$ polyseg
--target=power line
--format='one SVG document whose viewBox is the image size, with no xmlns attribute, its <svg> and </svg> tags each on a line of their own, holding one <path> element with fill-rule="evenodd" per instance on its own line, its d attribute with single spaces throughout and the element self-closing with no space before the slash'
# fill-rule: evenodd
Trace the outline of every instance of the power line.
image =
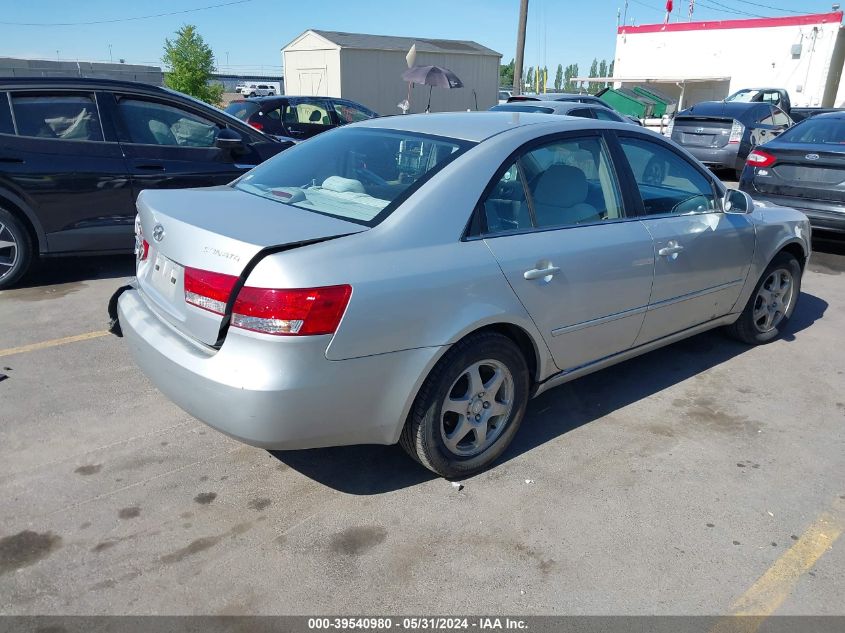
<svg viewBox="0 0 845 633">
<path fill-rule="evenodd" d="M 184 14 L 252 2 L 255 0 L 233 0 L 231 1 L 202 7 L 142 16 L 83 22 L 45 23 L 37 23 L 15 22 L 0 21 L 0 24 L 11 26 L 28 26 L 47 27 L 70 26 L 78 26 L 107 24 L 147 19 Z"/>
<path fill-rule="evenodd" d="M 735 1 L 750 5 L 788 13 L 799 14 L 804 14 L 805 12 L 782 8 L 759 3 L 753 2 L 750 0 L 735 0 Z"/>
<path fill-rule="evenodd" d="M 696 4 L 717 12 L 725 12 L 737 15 L 741 15 L 753 17 L 764 18 L 765 16 L 736 9 L 730 7 L 721 3 L 716 0 L 708 0 L 718 6 L 712 6 L 699 0 Z"/>
</svg>

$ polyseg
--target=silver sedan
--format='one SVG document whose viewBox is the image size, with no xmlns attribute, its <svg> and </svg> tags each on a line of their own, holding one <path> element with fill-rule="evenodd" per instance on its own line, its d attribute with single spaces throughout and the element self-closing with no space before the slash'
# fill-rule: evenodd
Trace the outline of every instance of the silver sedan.
<svg viewBox="0 0 845 633">
<path fill-rule="evenodd" d="M 399 443 L 421 464 L 446 477 L 460 477 L 483 469 L 501 455 L 519 429 L 528 399 L 552 387 L 680 339 L 720 326 L 749 345 L 769 342 L 783 330 L 798 301 L 802 273 L 811 251 L 808 218 L 792 209 L 755 204 L 745 193 L 726 189 L 701 164 L 669 140 L 635 126 L 544 114 L 490 112 L 404 116 L 376 119 L 328 132 L 282 153 L 228 186 L 190 190 L 146 191 L 139 195 L 136 228 L 137 276 L 112 304 L 133 358 L 158 388 L 196 418 L 243 442 L 276 450 L 368 443 Z"/>
</svg>

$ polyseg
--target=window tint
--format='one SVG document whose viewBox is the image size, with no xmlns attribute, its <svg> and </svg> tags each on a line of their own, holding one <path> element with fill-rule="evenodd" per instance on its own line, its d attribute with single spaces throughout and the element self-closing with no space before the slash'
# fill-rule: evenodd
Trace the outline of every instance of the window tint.
<svg viewBox="0 0 845 633">
<path fill-rule="evenodd" d="M 289 124 L 331 125 L 332 121 L 325 103 L 314 101 L 301 101 L 287 106 L 286 106 L 283 112 L 283 124 Z"/>
<path fill-rule="evenodd" d="M 4 92 L 0 92 L 0 133 L 7 134 L 14 134 L 14 128 L 7 93 Z"/>
<path fill-rule="evenodd" d="M 502 104 L 491 107 L 491 111 L 498 111 L 522 113 L 539 113 L 554 114 L 554 109 L 547 107 L 531 105 L 527 105 L 523 103 L 516 102 L 512 104 Z"/>
<path fill-rule="evenodd" d="M 774 125 L 773 113 L 771 107 L 767 110 L 761 111 L 757 114 L 756 122 L 760 124 L 767 125 Z"/>
<path fill-rule="evenodd" d="M 837 117 L 820 116 L 807 119 L 791 127 L 778 137 L 780 141 L 804 144 L 834 144 L 839 145 L 845 143 L 845 119 Z"/>
<path fill-rule="evenodd" d="M 353 123 L 370 119 L 374 117 L 374 113 L 363 109 L 347 102 L 333 102 L 334 108 L 342 124 L 343 123 Z"/>
<path fill-rule="evenodd" d="M 483 209 L 486 222 L 487 233 L 498 233 L 511 230 L 524 229 L 529 229 L 533 226 L 526 197 L 517 162 L 510 164 L 496 183 L 491 191 L 483 202 Z"/>
<path fill-rule="evenodd" d="M 210 147 L 214 146 L 218 130 L 217 126 L 211 122 L 179 108 L 155 102 L 123 98 L 118 103 L 118 109 L 132 143 L 192 147 Z"/>
<path fill-rule="evenodd" d="M 225 111 L 243 121 L 247 121 L 260 107 L 257 103 L 249 101 L 241 100 L 239 101 L 234 101 L 225 108 Z"/>
<path fill-rule="evenodd" d="M 103 141 L 103 135 L 93 95 L 42 95 L 12 95 L 12 105 L 19 135 L 42 138 L 84 141 Z"/>
<path fill-rule="evenodd" d="M 778 108 L 774 108 L 774 112 L 773 117 L 774 125 L 779 126 L 788 126 L 791 124 L 791 120 L 788 115 Z"/>
<path fill-rule="evenodd" d="M 612 121 L 619 122 L 623 119 L 617 115 L 613 112 L 602 108 L 595 108 L 594 111 L 595 117 L 600 120 L 607 120 Z"/>
<path fill-rule="evenodd" d="M 568 111 L 568 115 L 571 116 L 585 118 L 593 118 L 591 113 L 591 109 L 587 108 L 579 108 Z"/>
<path fill-rule="evenodd" d="M 663 145 L 651 141 L 622 137 L 620 141 L 636 180 L 646 213 L 650 215 L 674 213 L 678 214 L 710 212 L 718 209 L 715 195 L 711 182 L 691 164 Z"/>
</svg>

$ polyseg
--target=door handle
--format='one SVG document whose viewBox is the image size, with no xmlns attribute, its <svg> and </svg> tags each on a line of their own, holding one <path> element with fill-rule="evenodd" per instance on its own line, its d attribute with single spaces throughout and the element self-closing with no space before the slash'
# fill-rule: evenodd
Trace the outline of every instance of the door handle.
<svg viewBox="0 0 845 633">
<path fill-rule="evenodd" d="M 683 246 L 679 244 L 670 242 L 669 245 L 658 250 L 658 256 L 668 257 L 679 253 L 684 250 Z"/>
<path fill-rule="evenodd" d="M 164 165 L 160 164 L 140 164 L 135 167 L 140 170 L 151 171 L 164 171 L 165 169 Z"/>
<path fill-rule="evenodd" d="M 543 269 L 532 269 L 524 272 L 524 279 L 529 280 L 534 280 L 553 276 L 561 271 L 560 267 L 552 266 L 551 265 Z"/>
</svg>

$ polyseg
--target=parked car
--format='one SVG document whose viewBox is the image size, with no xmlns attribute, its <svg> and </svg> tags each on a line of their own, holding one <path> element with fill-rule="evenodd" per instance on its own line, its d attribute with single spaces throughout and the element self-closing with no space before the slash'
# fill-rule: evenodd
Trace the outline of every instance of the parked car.
<svg viewBox="0 0 845 633">
<path fill-rule="evenodd" d="M 6 288 L 22 277 L 37 256 L 132 252 L 136 195 L 146 188 L 177 188 L 225 184 L 291 144 L 284 145 L 215 108 L 171 90 L 133 82 L 70 78 L 0 79 L 0 286 Z"/>
<path fill-rule="evenodd" d="M 794 123 L 822 113 L 843 111 L 843 108 L 823 107 L 792 107 L 791 99 L 787 90 L 782 88 L 752 88 L 739 90 L 726 98 L 725 102 L 764 102 L 778 107 L 788 115 Z"/>
<path fill-rule="evenodd" d="M 554 114 L 596 119 L 630 124 L 633 122 L 629 118 L 619 114 L 607 106 L 575 102 L 557 101 L 524 101 L 501 104 L 494 106 L 489 110 L 496 111 L 519 112 L 526 113 L 530 112 L 537 113 Z"/>
<path fill-rule="evenodd" d="M 250 83 L 240 84 L 236 87 L 235 92 L 249 97 L 264 96 L 274 96 L 278 92 L 274 86 L 266 84 Z"/>
<path fill-rule="evenodd" d="M 690 152 L 703 163 L 713 169 L 732 169 L 739 178 L 749 153 L 755 146 L 767 142 L 789 128 L 793 123 L 789 116 L 779 108 L 763 102 L 721 101 L 717 102 L 702 102 L 680 112 L 669 123 L 667 135 Z"/>
<path fill-rule="evenodd" d="M 641 126 L 644 124 L 635 117 L 626 115 L 618 112 L 607 103 L 598 97 L 589 94 L 567 93 L 549 93 L 542 95 L 518 95 L 510 97 L 507 102 L 512 103 L 543 100 L 548 101 L 573 102 L 594 106 L 598 106 L 610 109 L 626 120 L 625 122 L 631 122 Z"/>
<path fill-rule="evenodd" d="M 811 249 L 808 218 L 788 208 L 757 208 L 746 193 L 726 189 L 700 162 L 660 135 L 626 124 L 530 113 L 486 112 L 384 117 L 333 130 L 278 155 L 229 186 L 204 190 L 144 191 L 139 198 L 137 278 L 116 296 L 117 316 L 131 354 L 150 380 L 185 410 L 206 423 L 248 444 L 275 449 L 399 442 L 418 462 L 445 477 L 466 476 L 488 466 L 507 448 L 522 421 L 528 399 L 564 382 L 719 325 L 750 345 L 771 341 L 784 329 L 799 296 L 802 270 Z"/>
<path fill-rule="evenodd" d="M 817 115 L 794 126 L 775 139 L 754 149 L 750 154 L 739 181 L 740 189 L 765 202 L 777 205 L 786 205 L 800 210 L 808 216 L 814 228 L 845 233 L 845 112 Z"/>
<path fill-rule="evenodd" d="M 506 103 L 508 99 L 512 96 L 512 91 L 504 89 L 500 89 L 498 93 L 498 103 L 501 104 Z"/>
<path fill-rule="evenodd" d="M 346 99 L 310 96 L 259 98 L 232 101 L 225 111 L 257 129 L 280 139 L 295 141 L 304 140 L 335 127 L 369 119 L 378 116 L 375 112 L 358 103 Z"/>
</svg>

